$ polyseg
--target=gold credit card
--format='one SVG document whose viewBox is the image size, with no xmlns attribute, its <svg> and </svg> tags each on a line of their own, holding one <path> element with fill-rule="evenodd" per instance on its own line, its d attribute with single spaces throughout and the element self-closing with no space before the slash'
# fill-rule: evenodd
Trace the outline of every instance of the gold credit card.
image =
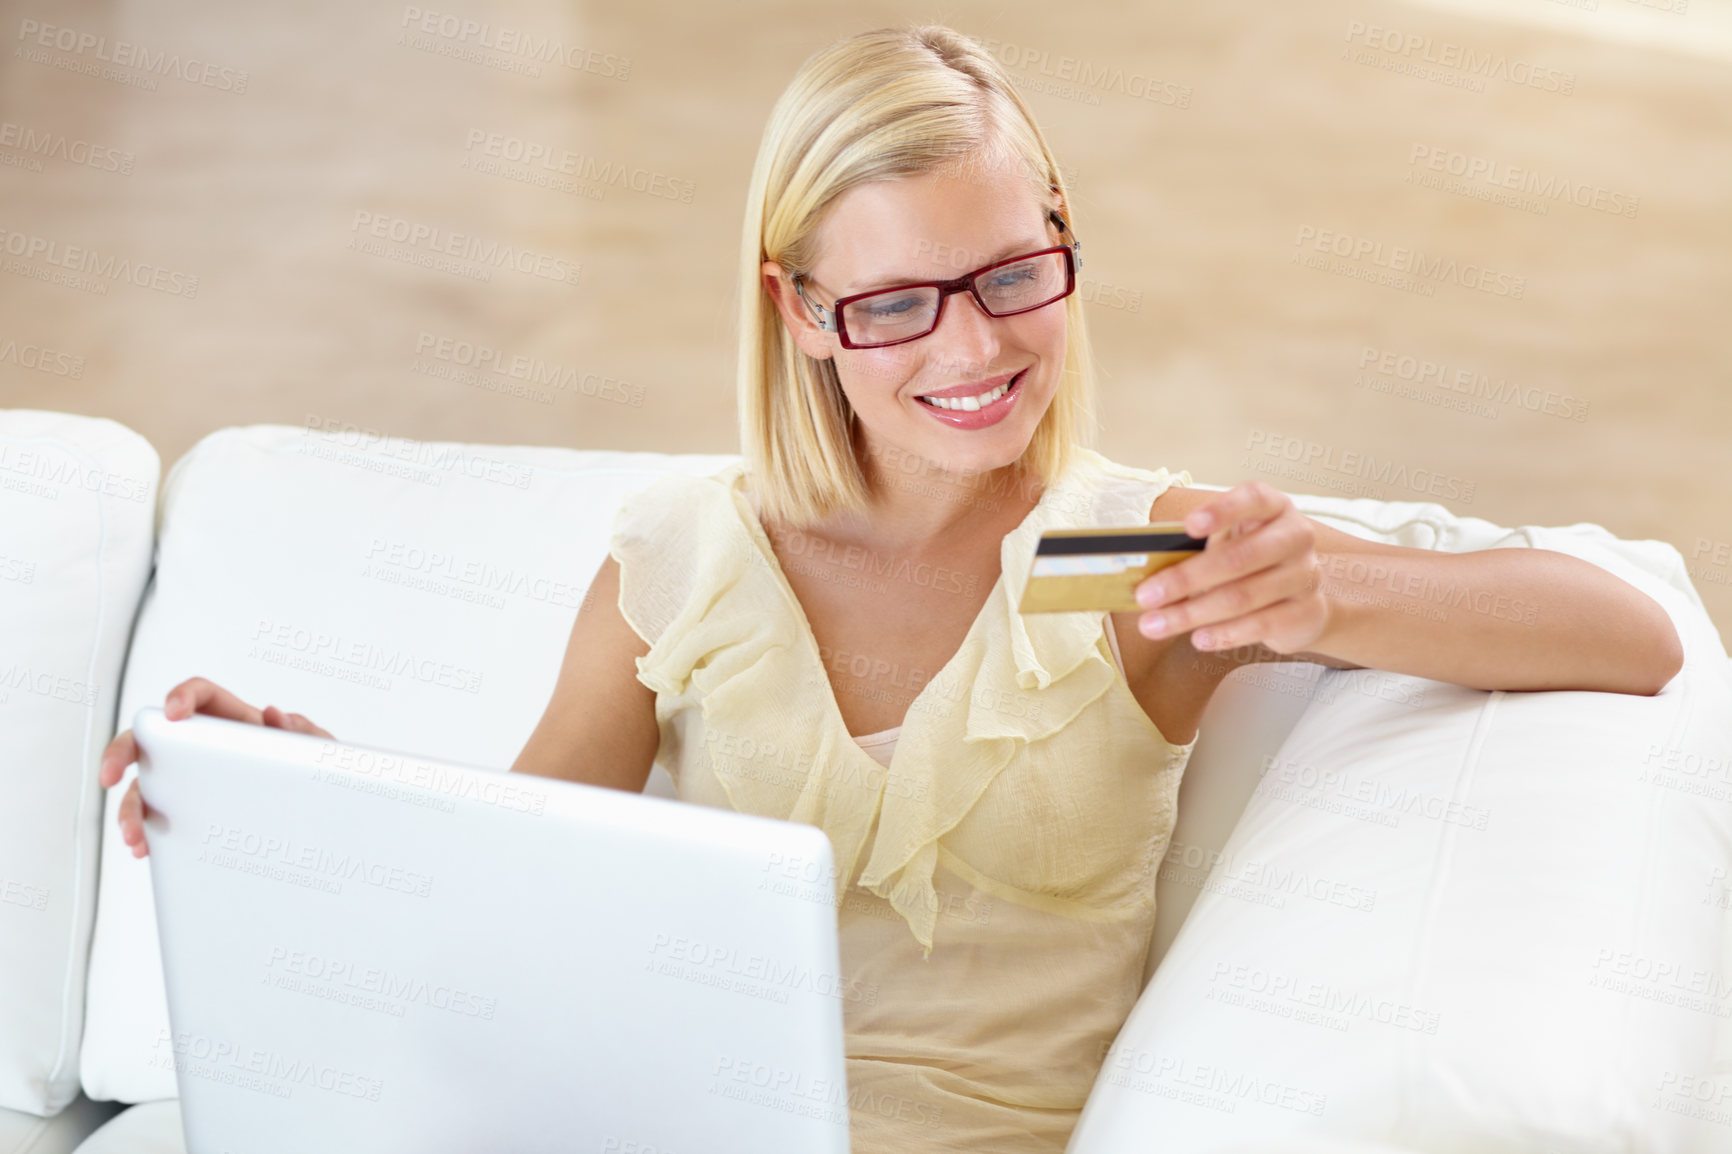
<svg viewBox="0 0 1732 1154">
<path fill-rule="evenodd" d="M 1137 585 L 1152 573 L 1183 560 L 1204 549 L 1208 539 L 1186 535 L 1182 522 L 1159 522 L 1136 526 L 1049 530 L 1042 533 L 1019 607 L 1020 613 L 1105 610 L 1115 612 L 1140 610 L 1133 593 Z"/>
</svg>

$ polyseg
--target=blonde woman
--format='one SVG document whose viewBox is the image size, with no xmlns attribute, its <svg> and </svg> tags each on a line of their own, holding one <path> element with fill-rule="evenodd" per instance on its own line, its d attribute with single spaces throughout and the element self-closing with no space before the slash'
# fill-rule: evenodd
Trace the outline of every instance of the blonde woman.
<svg viewBox="0 0 1732 1154">
<path fill-rule="evenodd" d="M 1628 585 L 1568 555 L 1516 548 L 1455 556 L 1368 543 L 1313 522 L 1262 481 L 1218 493 L 1188 489 L 1189 475 L 1119 466 L 1094 452 L 1090 363 L 1077 282 L 1084 233 L 1057 163 L 1004 71 L 979 45 L 943 27 L 859 34 L 808 59 L 774 108 L 753 173 L 743 237 L 739 394 L 743 463 L 710 478 L 667 478 L 629 500 L 576 622 L 550 704 L 512 770 L 637 791 L 659 760 L 687 800 L 815 824 L 831 837 L 837 870 L 822 880 L 838 905 L 854 1151 L 1062 1151 L 1109 1045 L 1138 995 L 1155 912 L 1153 873 L 1168 844 L 1179 780 L 1212 692 L 1241 661 L 1296 660 L 1391 670 L 1487 689 L 1588 689 L 1651 695 L 1681 667 L 1681 646 L 1663 610 Z M 1182 520 L 1207 549 L 1141 586 L 1142 612 L 1020 615 L 1015 607 L 1042 529 Z M 169 717 L 201 712 L 323 734 L 301 715 L 256 709 L 200 678 L 169 693 Z M 1389 589 L 1432 586 L 1477 591 L 1442 621 L 1388 607 Z M 1382 605 L 1351 596 L 1360 557 L 1393 574 Z M 113 785 L 137 752 L 125 733 L 105 753 L 101 780 Z M 120 812 L 125 840 L 144 853 L 136 790 Z"/>
</svg>

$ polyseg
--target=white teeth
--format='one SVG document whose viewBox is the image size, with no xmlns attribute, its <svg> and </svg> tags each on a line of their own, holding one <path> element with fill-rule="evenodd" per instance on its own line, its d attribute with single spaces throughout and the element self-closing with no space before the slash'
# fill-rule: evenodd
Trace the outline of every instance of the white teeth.
<svg viewBox="0 0 1732 1154">
<path fill-rule="evenodd" d="M 920 400 L 939 408 L 958 411 L 976 411 L 1002 397 L 1009 390 L 1010 382 L 976 396 L 955 398 L 921 397 Z"/>
</svg>

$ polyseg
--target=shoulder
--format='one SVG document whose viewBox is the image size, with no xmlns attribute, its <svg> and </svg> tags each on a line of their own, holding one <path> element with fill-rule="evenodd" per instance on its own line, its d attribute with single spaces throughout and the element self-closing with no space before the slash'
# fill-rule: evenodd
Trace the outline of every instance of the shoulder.
<svg viewBox="0 0 1732 1154">
<path fill-rule="evenodd" d="M 625 500 L 633 501 L 647 494 L 696 494 L 700 493 L 723 494 L 750 483 L 743 463 L 736 462 L 707 473 L 667 470 L 660 472 L 647 482 L 634 488 Z"/>
<path fill-rule="evenodd" d="M 750 532 L 736 484 L 741 468 L 737 465 L 706 475 L 683 472 L 667 472 L 631 490 L 619 503 L 613 518 L 607 550 L 629 577 L 665 585 L 677 583 L 681 574 L 697 581 L 697 574 L 710 573 L 718 579 L 735 575 L 739 560 L 749 553 Z"/>
<path fill-rule="evenodd" d="M 1152 521 L 1181 521 L 1193 510 L 1219 495 L 1218 491 L 1174 484 L 1161 493 L 1151 504 L 1148 520 Z"/>
<path fill-rule="evenodd" d="M 756 612 L 773 593 L 762 581 L 750 579 L 755 565 L 761 571 L 767 567 L 754 539 L 752 512 L 736 485 L 738 474 L 732 467 L 715 474 L 671 473 L 657 477 L 624 497 L 615 515 L 607 551 L 617 565 L 619 608 L 638 635 L 661 652 L 715 614 L 724 599 L 730 606 L 723 615 Z"/>
<path fill-rule="evenodd" d="M 614 536 L 652 536 L 671 524 L 713 520 L 715 511 L 731 503 L 743 466 L 734 464 L 708 474 L 665 472 L 630 490 L 621 500 L 614 518 Z"/>
<path fill-rule="evenodd" d="M 1073 451 L 1072 466 L 1080 475 L 1093 476 L 1098 482 L 1105 481 L 1137 482 L 1162 486 L 1173 485 L 1188 485 L 1193 483 L 1189 472 L 1184 470 L 1176 472 L 1164 466 L 1153 469 L 1145 468 L 1114 460 L 1091 448 L 1076 446 Z"/>
<path fill-rule="evenodd" d="M 1077 447 L 1068 482 L 1083 492 L 1086 524 L 1124 525 L 1153 520 L 1181 518 L 1183 513 L 1165 516 L 1164 511 L 1169 507 L 1178 508 L 1170 494 L 1189 494 L 1194 481 L 1188 471 L 1174 471 L 1166 467 L 1148 469 L 1112 460 L 1092 449 Z M 1207 498 L 1207 493 L 1176 499 L 1199 502 Z"/>
</svg>

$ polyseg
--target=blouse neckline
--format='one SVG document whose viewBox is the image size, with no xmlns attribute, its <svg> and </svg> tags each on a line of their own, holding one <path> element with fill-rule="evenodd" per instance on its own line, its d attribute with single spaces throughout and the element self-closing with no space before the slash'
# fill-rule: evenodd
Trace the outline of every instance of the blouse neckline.
<svg viewBox="0 0 1732 1154">
<path fill-rule="evenodd" d="M 855 735 L 848 733 L 847 724 L 824 666 L 819 644 L 804 607 L 789 582 L 759 517 L 755 500 L 750 499 L 742 492 L 746 465 L 741 462 L 731 466 L 725 482 L 728 490 L 735 498 L 743 520 L 783 595 L 793 609 L 807 654 L 819 671 L 827 715 L 856 746 L 863 741 L 878 744 L 889 737 L 899 735 L 932 686 L 945 682 L 945 676 L 968 649 L 970 641 L 990 615 L 1005 583 L 1003 567 L 956 650 L 932 678 L 927 680 L 909 706 L 903 724 L 871 734 Z M 1074 468 L 1067 475 L 1044 486 L 1036 503 L 1005 539 L 1026 534 L 1063 483 L 1069 479 Z"/>
</svg>

